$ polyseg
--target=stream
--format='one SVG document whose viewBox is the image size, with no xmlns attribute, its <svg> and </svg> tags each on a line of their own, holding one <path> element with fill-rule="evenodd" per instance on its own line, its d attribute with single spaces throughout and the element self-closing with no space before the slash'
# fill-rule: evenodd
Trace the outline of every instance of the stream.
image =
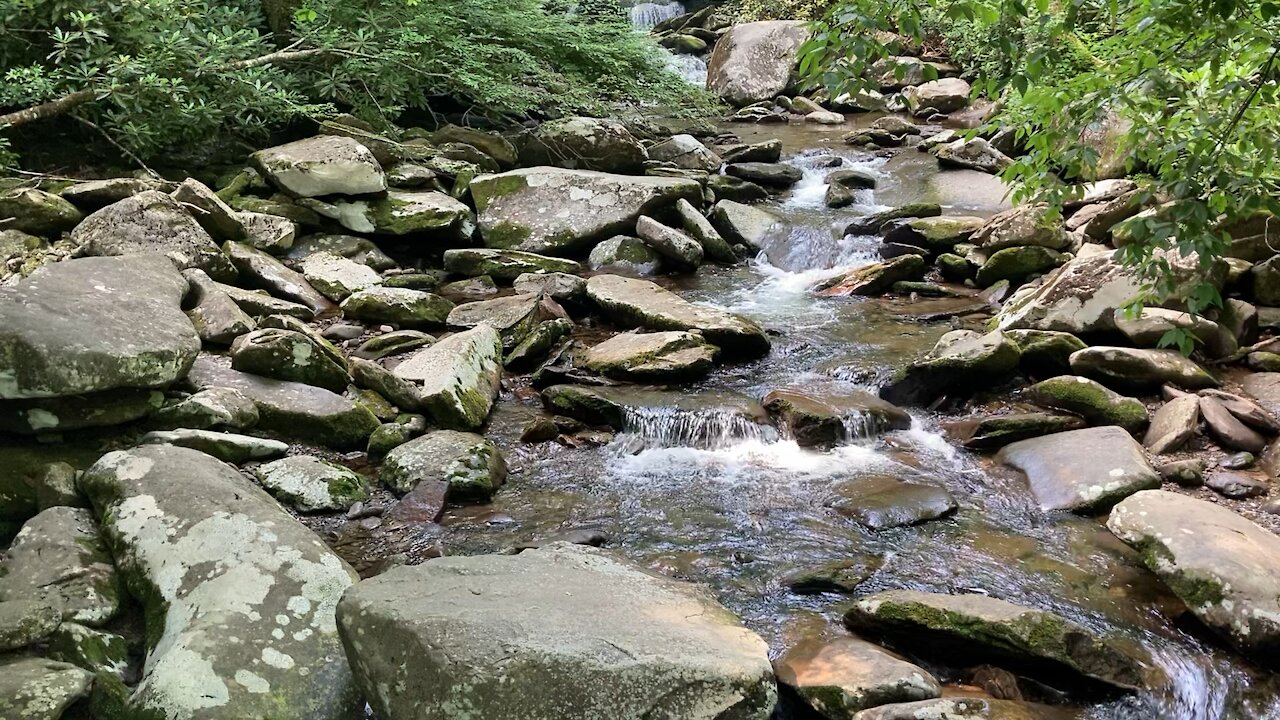
<svg viewBox="0 0 1280 720">
<path fill-rule="evenodd" d="M 840 230 L 855 216 L 907 202 L 938 202 L 947 214 L 990 215 L 1008 206 L 1004 187 L 992 176 L 970 171 L 939 171 L 933 157 L 908 149 L 887 160 L 843 146 L 840 135 L 875 118 L 859 116 L 843 127 L 733 125 L 744 143 L 776 137 L 784 140 L 784 160 L 804 170 L 804 181 L 766 205 L 784 224 L 757 258 L 735 267 L 705 266 L 692 276 L 659 279 L 690 300 L 730 309 L 760 322 L 774 335 L 771 355 L 752 363 L 723 366 L 704 382 L 672 392 L 679 404 L 631 411 L 627 429 L 603 446 L 526 445 L 518 441 L 522 425 L 541 409 L 533 390 L 506 391 L 491 420 L 489 435 L 507 452 L 512 471 L 508 484 L 488 506 L 452 509 L 443 520 L 443 544 L 453 554 L 485 553 L 583 528 L 606 533 L 610 547 L 663 574 L 705 583 L 778 653 L 804 635 L 840 633 L 840 595 L 794 595 L 782 580 L 796 570 L 860 556 L 880 556 L 884 563 L 857 593 L 903 588 L 948 593 L 982 593 L 1055 612 L 1091 629 L 1119 634 L 1148 647 L 1172 682 L 1162 691 L 1085 704 L 1080 717 L 1102 720 L 1280 718 L 1280 688 L 1185 619 L 1180 602 L 1143 567 L 1138 556 L 1093 519 L 1039 511 L 1021 479 L 948 442 L 938 431 L 938 417 L 916 410 L 912 429 L 867 440 L 851 417 L 847 441 L 828 451 L 802 448 L 773 428 L 756 425 L 722 409 L 729 398 L 759 399 L 772 388 L 793 387 L 814 395 L 851 388 L 871 389 L 903 362 L 926 350 L 958 321 L 921 322 L 912 315 L 974 300 L 897 300 L 814 297 L 807 288 L 835 270 L 874 262 L 877 237 L 840 237 Z M 829 507 L 841 482 L 884 474 L 943 486 L 956 498 L 961 510 L 947 519 L 879 532 L 869 531 Z M 825 208 L 823 179 L 831 156 L 878 174 L 878 189 L 861 191 L 857 204 L 837 211 Z M 954 684 L 965 658 L 913 657 Z"/>
</svg>

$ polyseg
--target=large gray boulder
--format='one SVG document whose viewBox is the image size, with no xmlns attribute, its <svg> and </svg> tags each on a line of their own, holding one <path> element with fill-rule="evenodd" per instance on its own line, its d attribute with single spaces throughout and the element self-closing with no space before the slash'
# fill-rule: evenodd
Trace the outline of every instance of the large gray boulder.
<svg viewBox="0 0 1280 720">
<path fill-rule="evenodd" d="M 180 307 L 188 283 L 167 259 L 155 254 L 76 259 L 47 265 L 16 285 L 0 288 L 0 399 L 55 397 L 122 388 L 163 388 L 184 376 L 200 349 L 200 337 Z"/>
<path fill-rule="evenodd" d="M 1077 334 L 1115 330 L 1115 311 L 1128 305 L 1144 292 L 1140 281 L 1109 252 L 1078 256 L 1049 275 L 1041 284 L 1024 288 L 1007 301 L 995 318 L 1001 330 L 1020 329 L 1059 331 Z"/>
<path fill-rule="evenodd" d="M 337 720 L 358 716 L 360 705 L 335 627 L 335 607 L 341 593 L 357 579 L 355 573 L 311 532 L 282 509 L 277 502 L 230 466 L 195 450 L 158 445 L 108 453 L 86 472 L 82 483 L 116 552 L 115 560 L 146 612 L 149 651 L 142 679 L 128 700 L 128 710 L 135 715 L 175 718 L 269 717 L 278 719 Z"/>
<path fill-rule="evenodd" d="M 968 105 L 972 89 L 969 83 L 959 78 L 942 78 L 925 82 L 906 89 L 902 94 L 907 106 L 913 114 L 926 116 L 935 113 L 950 113 L 961 109 Z"/>
<path fill-rule="evenodd" d="M 641 172 L 649 156 L 645 148 L 622 123 L 613 120 L 583 117 L 570 117 L 543 123 L 521 139 L 520 162 L 527 166 L 552 166 L 564 168 L 628 174 Z"/>
<path fill-rule="evenodd" d="M 63 620 L 91 626 L 103 626 L 120 611 L 123 589 L 110 555 L 99 534 L 99 528 L 91 512 L 81 508 L 57 506 L 46 509 L 25 523 L 4 556 L 0 578 L 0 601 L 24 600 L 45 603 L 57 609 Z"/>
<path fill-rule="evenodd" d="M 170 195 L 157 191 L 148 191 L 125 199 L 94 212 L 77 225 L 70 235 L 70 240 L 91 256 L 114 256 L 144 253 L 159 253 L 165 255 L 180 269 L 199 268 L 221 283 L 235 280 L 236 271 L 206 230 Z"/>
<path fill-rule="evenodd" d="M 1107 426 L 1069 431 L 1025 440 L 1006 446 L 997 456 L 998 460 L 1025 473 L 1033 494 L 1043 509 L 1090 513 L 1105 509 L 1133 493 L 1160 486 L 1160 476 L 1150 464 L 1142 447 L 1123 428 Z"/>
<path fill-rule="evenodd" d="M 641 382 L 676 382 L 697 380 L 706 375 L 713 366 L 717 350 L 696 333 L 680 331 L 649 333 L 621 333 L 590 348 L 580 359 L 583 366 L 592 371 L 611 378 Z"/>
<path fill-rule="evenodd" d="M 504 349 L 510 350 L 522 342 L 541 322 L 559 317 L 565 317 L 565 312 L 554 300 L 535 294 L 519 294 L 488 300 L 484 300 L 457 305 L 449 314 L 447 322 L 450 328 L 464 330 L 488 324 L 502 335 Z"/>
<path fill-rule="evenodd" d="M 758 357 L 769 353 L 770 343 L 762 328 L 752 321 L 723 310 L 692 304 L 675 294 L 649 281 L 612 275 L 599 275 L 588 279 L 587 294 L 611 321 L 626 327 L 641 327 L 648 330 L 697 330 L 710 342 L 735 357 L 744 358 Z"/>
<path fill-rule="evenodd" d="M 335 198 L 328 202 L 312 199 L 303 200 L 299 203 L 321 215 L 335 220 L 353 232 L 400 236 L 422 234 L 449 241 L 468 241 L 475 230 L 474 216 L 468 206 L 447 194 L 432 190 L 390 190 L 386 194 L 370 199 Z"/>
<path fill-rule="evenodd" d="M 534 167 L 475 178 L 470 187 L 478 211 L 480 231 L 487 247 L 560 255 L 586 251 L 603 239 L 633 230 L 640 215 L 652 215 L 669 208 L 680 198 L 699 204 L 702 196 L 701 187 L 693 180 L 657 177 L 616 175 L 592 171 L 542 167 Z"/>
<path fill-rule="evenodd" d="M 416 352 L 394 368 L 393 373 L 403 379 L 422 384 L 421 397 L 423 406 L 440 426 L 460 430 L 470 430 L 480 427 L 486 420 L 499 390 L 501 381 L 503 350 L 502 338 L 498 331 L 488 324 L 481 324 L 469 330 L 457 333 Z"/>
<path fill-rule="evenodd" d="M 708 62 L 707 89 L 726 101 L 739 106 L 772 99 L 784 92 L 791 82 L 801 45 L 808 39 L 810 32 L 804 22 L 779 20 L 748 23 L 735 26 L 719 38 Z"/>
<path fill-rule="evenodd" d="M 453 720 L 460 717 L 560 720 L 567 718 L 663 718 L 667 720 L 766 720 L 773 709 L 776 692 L 765 643 L 699 587 L 659 576 L 593 548 L 558 543 L 519 554 L 440 558 L 420 565 L 398 567 L 349 589 L 338 606 L 338 622 L 356 678 L 378 717 Z"/>
<path fill-rule="evenodd" d="M 1104 346 L 1095 346 L 1076 351 L 1070 356 L 1071 369 L 1080 375 L 1094 378 L 1103 383 L 1121 389 L 1143 390 L 1156 388 L 1167 383 L 1189 390 L 1194 390 L 1217 387 L 1218 381 L 1196 362 L 1173 350 L 1140 349 L 1136 348 Z"/>
<path fill-rule="evenodd" d="M 1199 619 L 1248 654 L 1261 661 L 1274 663 L 1280 646 L 1280 537 L 1225 507 L 1177 493 L 1155 490 L 1139 492 L 1115 506 L 1106 524 L 1113 533 L 1140 552 L 1147 567 L 1157 574 L 1186 604 Z"/>
<path fill-rule="evenodd" d="M 370 150 L 354 139 L 340 136 L 322 135 L 259 151 L 251 156 L 252 163 L 267 178 L 285 192 L 298 197 L 312 197 L 328 195 L 357 195 L 384 191 L 387 187 L 383 170 Z"/>
</svg>

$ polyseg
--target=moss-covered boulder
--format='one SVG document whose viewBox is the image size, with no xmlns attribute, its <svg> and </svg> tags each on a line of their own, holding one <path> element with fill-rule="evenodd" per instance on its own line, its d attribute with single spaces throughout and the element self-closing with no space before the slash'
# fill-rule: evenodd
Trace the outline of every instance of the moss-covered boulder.
<svg viewBox="0 0 1280 720">
<path fill-rule="evenodd" d="M 299 382 L 324 388 L 339 393 L 344 392 L 351 379 L 344 364 L 327 352 L 326 348 L 304 333 L 275 328 L 265 328 L 240 336 L 231 346 L 232 366 L 235 370 L 280 380 Z"/>
<path fill-rule="evenodd" d="M 1122 347 L 1094 346 L 1077 351 L 1070 358 L 1071 368 L 1078 374 L 1096 379 L 1105 384 L 1123 389 L 1148 390 L 1167 383 L 1189 390 L 1218 387 L 1219 381 L 1194 361 L 1173 350 L 1138 349 Z"/>
<path fill-rule="evenodd" d="M 988 287 L 1005 279 L 1018 285 L 1034 275 L 1041 274 L 1060 266 L 1068 260 L 1069 256 L 1054 250 L 1038 246 L 1007 247 L 992 253 L 978 269 L 975 280 L 979 287 Z"/>
<path fill-rule="evenodd" d="M 1021 205 L 993 216 L 972 236 L 972 240 L 979 248 L 991 252 L 1010 247 L 1033 246 L 1062 251 L 1070 243 L 1059 220 L 1052 220 L 1049 205 L 1041 203 Z"/>
<path fill-rule="evenodd" d="M 968 216 L 938 216 L 908 219 L 900 224 L 896 224 L 884 236 L 885 242 L 899 243 L 916 246 L 935 252 L 949 252 L 959 243 L 968 242 L 973 233 L 985 224 L 983 218 Z"/>
<path fill-rule="evenodd" d="M 547 167 L 535 167 L 475 178 L 470 187 L 479 215 L 479 225 L 486 247 L 559 255 L 585 252 L 599 242 L 620 233 L 631 232 L 640 216 L 660 214 L 681 198 L 697 203 L 701 203 L 702 187 L 694 180 L 641 176 L 625 176 L 598 172 Z"/>
<path fill-rule="evenodd" d="M 711 370 L 718 351 L 697 333 L 681 331 L 650 333 L 625 333 L 617 335 L 590 348 L 581 358 L 582 365 L 592 371 L 611 378 L 644 382 L 678 382 L 695 380 L 704 376 Z"/>
<path fill-rule="evenodd" d="M 440 427 L 462 430 L 470 430 L 480 427 L 486 420 L 499 390 L 502 371 L 502 338 L 498 331 L 488 324 L 481 324 L 473 328 L 450 336 L 428 347 L 420 349 L 394 368 L 393 373 L 402 379 L 421 384 L 422 405 Z"/>
<path fill-rule="evenodd" d="M 5 554 L 3 564 L 4 572 L 0 576 L 0 601 L 35 601 L 57 608 L 59 619 L 98 627 L 111 620 L 120 610 L 123 588 L 99 532 L 98 526 L 89 510 L 70 507 L 50 507 L 26 522 Z"/>
<path fill-rule="evenodd" d="M 357 585 L 345 595 L 338 609 L 338 621 L 356 677 L 378 716 L 454 720 L 461 713 L 477 717 L 559 718 L 569 709 L 582 718 L 662 717 L 671 720 L 729 719 L 766 720 L 774 708 L 776 689 L 765 643 L 698 586 L 659 576 L 601 550 L 563 543 L 555 543 L 518 554 L 442 558 L 419 565 L 398 567 Z"/>
<path fill-rule="evenodd" d="M 785 388 L 770 391 L 762 400 L 764 407 L 777 419 L 779 426 L 802 446 L 815 446 L 874 436 L 890 431 L 910 428 L 912 421 L 909 414 L 893 405 L 869 393 L 851 390 L 811 393 Z"/>
<path fill-rule="evenodd" d="M 371 199 L 330 199 L 326 201 L 309 199 L 298 202 L 319 214 L 337 221 L 344 227 L 354 232 L 396 236 L 417 235 L 452 242 L 469 241 L 475 229 L 475 219 L 469 207 L 450 195 L 435 190 L 390 190 L 385 195 Z"/>
<path fill-rule="evenodd" d="M 149 655 L 142 679 L 128 699 L 128 712 L 134 716 L 191 718 L 260 717 L 319 720 L 355 717 L 361 707 L 335 628 L 334 609 L 342 591 L 356 581 L 356 574 L 312 533 L 289 515 L 274 499 L 226 464 L 195 450 L 165 446 L 147 446 L 105 455 L 85 475 L 81 484 L 93 503 L 131 592 L 144 606 Z"/>
<path fill-rule="evenodd" d="M 94 673 L 108 673 L 122 680 L 129 671 L 130 652 L 128 640 L 123 636 L 72 622 L 63 622 L 48 638 L 48 655 L 50 659 L 71 664 Z"/>
<path fill-rule="evenodd" d="M 1025 440 L 1006 446 L 997 456 L 998 461 L 1022 471 L 1026 476 L 1032 493 L 1045 511 L 1062 510 L 1088 514 L 1103 510 L 1137 491 L 1159 487 L 1161 478 L 1149 462 L 1143 448 L 1124 430 L 1114 425 L 1068 431 Z"/>
<path fill-rule="evenodd" d="M 59 720 L 69 708 L 88 696 L 94 683 L 94 674 L 68 663 L 40 658 L 16 655 L 0 659 L 0 717 L 28 720 Z"/>
<path fill-rule="evenodd" d="M 386 181 L 382 168 L 370 150 L 355 139 L 332 135 L 320 135 L 314 137 L 258 151 L 251 156 L 251 162 L 265 177 L 282 190 L 296 197 L 313 197 L 333 195 L 359 195 L 386 191 Z"/>
<path fill-rule="evenodd" d="M 519 151 L 521 164 L 528 166 L 551 166 L 570 169 L 629 174 L 640 172 L 650 156 L 645 148 L 622 123 L 613 120 L 584 117 L 569 117 L 543 123 L 529 133 L 521 137 Z"/>
<path fill-rule="evenodd" d="M 298 511 L 304 513 L 345 510 L 355 502 L 369 499 L 369 490 L 365 481 L 360 475 L 347 468 L 323 461 L 313 456 L 299 455 L 285 458 L 261 465 L 254 472 L 260 484 L 274 497 Z"/>
<path fill-rule="evenodd" d="M 1136 493 L 1113 508 L 1106 526 L 1117 536 L 1140 552 L 1147 567 L 1164 581 L 1203 623 L 1230 641 L 1243 652 L 1264 663 L 1275 664 L 1280 643 L 1280 538 L 1230 509 L 1178 493 L 1154 490 Z"/>
<path fill-rule="evenodd" d="M 496 280 L 509 282 L 526 273 L 551 273 L 555 272 L 575 274 L 581 271 L 581 265 L 575 261 L 520 251 L 480 248 L 461 248 L 446 250 L 443 257 L 444 269 L 452 273 L 472 277 L 486 275 Z"/>
<path fill-rule="evenodd" d="M 1017 441 L 1085 427 L 1085 421 L 1075 416 L 1042 413 L 1013 413 L 1015 414 L 988 416 L 951 422 L 946 425 L 948 433 L 959 440 L 965 447 L 973 449 L 996 449 Z"/>
<path fill-rule="evenodd" d="M 895 642 L 933 654 L 955 651 L 974 662 L 980 656 L 1016 664 L 1020 671 L 1055 681 L 1074 677 L 1084 684 L 1128 691 L 1159 686 L 1165 680 L 1159 668 L 1143 648 L 1122 638 L 1104 635 L 1071 622 L 1055 614 L 979 594 L 949 595 L 896 589 L 858 599 L 844 616 L 845 624 L 854 631 L 878 637 L 892 638 Z"/>
<path fill-rule="evenodd" d="M 43 236 L 53 236 L 72 229 L 84 218 L 83 214 L 69 201 L 57 195 L 36 189 L 19 187 L 0 191 L 0 218 L 6 219 L 5 228 Z"/>
<path fill-rule="evenodd" d="M 487 501 L 506 480 L 507 470 L 504 456 L 492 442 L 481 436 L 473 433 L 448 430 L 436 430 L 400 445 L 388 453 L 380 470 L 379 479 L 387 487 L 398 493 L 408 493 L 419 483 L 425 481 L 441 481 L 449 484 L 449 498 L 460 501 Z"/>
<path fill-rule="evenodd" d="M 1092 425 L 1115 425 L 1132 432 L 1140 431 L 1149 423 L 1149 414 L 1146 407 L 1140 400 L 1122 395 L 1088 378 L 1072 375 L 1063 375 L 1042 381 L 1024 390 L 1022 395 L 1029 401 L 1042 406 L 1065 411 L 1080 416 Z"/>
<path fill-rule="evenodd" d="M 969 391 L 992 381 L 1002 380 L 1019 365 L 1021 350 L 999 330 L 984 334 L 966 330 L 956 330 L 943 335 L 930 352 L 901 369 L 881 388 L 881 397 L 897 405 L 926 404 L 951 387 Z"/>
<path fill-rule="evenodd" d="M 645 277 L 658 274 L 661 258 L 650 246 L 638 238 L 630 236 L 619 235 L 602 242 L 592 249 L 587 262 L 592 270 L 625 275 L 635 277 Z"/>
<path fill-rule="evenodd" d="M 448 300 L 432 293 L 404 288 L 378 286 L 352 293 L 340 306 L 345 317 L 371 323 L 387 323 L 410 329 L 440 327 L 445 324 L 454 304 Z"/>
<path fill-rule="evenodd" d="M 1071 333 L 1053 331 L 1016 329 L 1005 331 L 1005 335 L 1021 349 L 1020 370 L 1035 378 L 1045 378 L 1071 373 L 1069 358 L 1075 352 L 1088 346 L 1082 341 Z"/>
</svg>

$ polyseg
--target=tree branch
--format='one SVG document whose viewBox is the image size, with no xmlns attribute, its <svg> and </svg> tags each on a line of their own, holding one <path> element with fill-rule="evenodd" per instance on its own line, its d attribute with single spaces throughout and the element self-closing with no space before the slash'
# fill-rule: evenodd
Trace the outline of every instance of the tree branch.
<svg viewBox="0 0 1280 720">
<path fill-rule="evenodd" d="M 95 99 L 97 93 L 92 90 L 80 90 L 50 101 L 0 116 L 0 128 L 13 127 L 33 122 L 64 114 Z"/>
</svg>

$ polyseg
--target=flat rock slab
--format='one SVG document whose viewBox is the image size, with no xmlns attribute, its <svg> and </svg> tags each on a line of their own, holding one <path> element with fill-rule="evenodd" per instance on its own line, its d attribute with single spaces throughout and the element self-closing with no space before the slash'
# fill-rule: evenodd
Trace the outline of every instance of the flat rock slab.
<svg viewBox="0 0 1280 720">
<path fill-rule="evenodd" d="M 918 524 L 954 513 L 958 506 L 952 495 L 946 489 L 932 485 L 902 481 L 890 475 L 868 477 L 843 483 L 836 487 L 837 498 L 831 504 L 836 510 L 868 528 L 878 530 Z"/>
<path fill-rule="evenodd" d="M 692 304 L 674 293 L 646 280 L 610 275 L 599 275 L 588 279 L 587 294 L 613 322 L 629 327 L 639 326 L 649 330 L 698 330 L 711 343 L 724 350 L 733 357 L 748 358 L 761 357 L 769 352 L 770 343 L 762 328 L 752 321 L 723 310 Z"/>
<path fill-rule="evenodd" d="M 214 357 L 204 356 L 195 361 L 186 381 L 197 390 L 212 388 L 226 388 L 240 392 L 254 403 L 259 413 L 259 428 L 320 444 L 343 448 L 362 445 L 379 423 L 369 410 L 345 397 L 315 386 L 261 377 L 231 369 Z"/>
<path fill-rule="evenodd" d="M 444 270 L 470 277 L 485 275 L 497 280 L 510 282 L 527 273 L 548 273 L 557 272 L 574 274 L 581 271 L 581 265 L 575 261 L 520 251 L 483 248 L 459 248 L 446 250 L 443 256 Z"/>
<path fill-rule="evenodd" d="M 128 701 L 132 713 L 195 720 L 234 717 L 269 717 L 284 720 L 343 720 L 358 716 L 360 705 L 335 627 L 335 607 L 341 593 L 356 580 L 355 573 L 314 534 L 287 514 L 274 499 L 226 464 L 195 450 L 163 446 L 150 446 L 105 454 L 84 476 L 82 483 L 116 552 L 116 563 L 145 608 L 150 649 L 142 679 Z"/>
<path fill-rule="evenodd" d="M 615 379 L 643 382 L 690 381 L 703 377 L 711 370 L 718 350 L 707 343 L 699 334 L 682 331 L 668 331 L 653 333 L 622 333 L 590 348 L 582 357 L 582 364 L 590 370 Z"/>
<path fill-rule="evenodd" d="M 772 711 L 776 692 L 766 644 L 697 586 L 654 575 L 602 551 L 562 542 L 513 556 L 497 555 L 440 558 L 420 565 L 398 567 L 351 588 L 339 604 L 338 621 L 355 676 L 379 717 L 454 720 L 461 717 L 557 720 L 564 718 L 663 718 L 669 720 L 766 720 Z"/>
<path fill-rule="evenodd" d="M 502 371 L 502 337 L 491 325 L 483 324 L 469 330 L 452 335 L 413 354 L 393 370 L 393 375 L 421 385 L 421 403 L 439 425 L 448 429 L 469 430 L 480 427 L 486 420 L 499 390 Z"/>
<path fill-rule="evenodd" d="M 1148 654 L 1135 644 L 1122 639 L 1099 635 L 1052 613 L 977 594 L 949 595 L 896 589 L 857 599 L 843 619 L 850 630 L 888 638 L 928 653 L 947 657 L 948 648 L 961 651 L 967 662 L 980 655 L 1016 663 L 1019 671 L 1051 678 L 1074 675 L 1086 682 L 1128 691 L 1163 683 L 1163 676 Z"/>
<path fill-rule="evenodd" d="M 1157 455 L 1175 451 L 1181 448 L 1194 436 L 1199 421 L 1199 399 L 1193 395 L 1185 395 L 1171 400 L 1162 405 L 1153 417 L 1144 439 L 1144 445 L 1153 454 Z"/>
<path fill-rule="evenodd" d="M 1058 433 L 1022 441 L 1006 446 L 997 456 L 998 460 L 1025 473 L 1034 495 L 1044 510 L 1067 510 L 1083 514 L 1105 509 L 1137 491 L 1159 487 L 1161 478 L 1148 461 L 1142 447 L 1123 429 L 1112 425 Z"/>
<path fill-rule="evenodd" d="M 1257 660 L 1274 663 L 1280 650 L 1280 537 L 1224 507 L 1173 492 L 1153 490 L 1138 493 L 1116 505 L 1107 522 L 1108 529 L 1141 553 L 1146 565 L 1164 581 L 1200 620 Z"/>
<path fill-rule="evenodd" d="M 479 228 L 487 247 L 559 255 L 587 251 L 597 243 L 612 236 L 632 231 L 640 215 L 650 215 L 671 207 L 680 197 L 700 204 L 702 192 L 697 182 L 685 179 L 618 175 L 585 170 L 575 170 L 547 167 L 534 167 L 475 178 L 470 187 L 477 208 Z"/>
<path fill-rule="evenodd" d="M 939 697 L 942 688 L 935 678 L 923 669 L 893 656 L 876 645 L 854 638 L 840 638 L 829 641 L 808 638 L 791 648 L 775 662 L 775 671 L 780 683 L 793 689 L 808 704 L 826 718 L 844 718 L 861 710 L 885 704 L 924 700 Z"/>
<path fill-rule="evenodd" d="M 27 600 L 45 603 L 57 609 L 62 619 L 92 626 L 101 626 L 113 618 L 121 607 L 123 588 L 92 513 L 87 509 L 59 506 L 46 509 L 24 524 L 4 556 L 0 581 L 0 601 Z"/>
</svg>

